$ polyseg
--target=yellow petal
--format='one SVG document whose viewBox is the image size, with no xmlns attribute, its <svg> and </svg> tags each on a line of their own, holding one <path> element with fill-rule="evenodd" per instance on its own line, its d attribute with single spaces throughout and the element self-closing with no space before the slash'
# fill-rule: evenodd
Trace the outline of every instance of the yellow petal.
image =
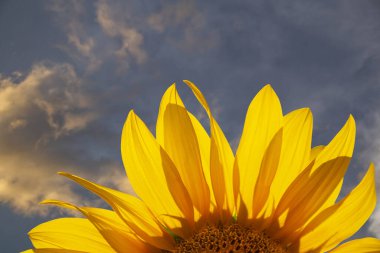
<svg viewBox="0 0 380 253">
<path fill-rule="evenodd" d="M 41 224 L 34 228 L 28 233 L 34 247 L 38 249 L 41 248 L 64 248 L 62 249 L 90 252 L 105 252 L 113 253 L 115 252 L 89 220 L 81 218 L 61 218 L 53 220 Z"/>
<path fill-rule="evenodd" d="M 322 164 L 335 158 L 341 156 L 343 156 L 351 158 L 353 153 L 355 141 L 356 132 L 356 128 L 355 121 L 352 115 L 350 115 L 346 123 L 343 127 L 330 143 L 320 152 L 316 158 L 314 166 L 312 172 L 316 170 Z M 326 200 L 324 204 L 321 207 L 316 213 L 317 214 L 321 211 L 334 204 L 341 190 L 343 183 L 343 177 L 342 179 L 331 194 Z"/>
<path fill-rule="evenodd" d="M 287 210 L 287 215 L 285 223 L 282 228 L 277 230 L 275 237 L 284 237 L 292 233 L 297 230 L 306 223 L 309 219 L 320 207 L 330 195 L 345 174 L 345 170 L 349 162 L 349 158 L 345 157 L 338 157 L 331 161 L 327 162 L 321 166 L 310 176 L 311 166 L 310 166 L 301 173 L 289 187 L 280 201 L 275 213 L 275 217 L 280 217 Z"/>
<path fill-rule="evenodd" d="M 282 145 L 281 156 L 276 175 L 271 187 L 271 192 L 277 204 L 287 188 L 306 166 L 309 160 L 311 146 L 311 142 L 313 121 L 312 115 L 310 109 L 306 108 L 293 111 L 285 116 L 284 119 L 283 138 Z"/>
<path fill-rule="evenodd" d="M 212 186 L 211 174 L 210 169 L 210 144 L 211 146 L 210 138 L 208 134 L 202 125 L 194 115 L 189 112 L 188 113 L 194 128 L 194 130 L 196 134 L 199 145 L 200 152 L 202 161 L 202 165 L 207 185 Z M 210 202 L 211 200 L 210 212 L 213 212 L 216 205 L 215 196 L 214 198 L 214 194 L 211 190 L 210 195 Z"/>
<path fill-rule="evenodd" d="M 173 161 L 189 193 L 194 206 L 202 216 L 207 217 L 210 209 L 210 192 L 203 172 L 202 161 L 200 153 L 198 140 L 191 120 L 176 90 L 175 83 L 165 92 L 161 101 L 157 122 L 156 133 L 157 139 Z"/>
<path fill-rule="evenodd" d="M 373 164 L 371 164 L 366 174 L 360 183 L 343 199 L 338 203 L 328 208 L 315 217 L 305 229 L 302 233 L 300 241 L 300 248 L 301 252 L 305 252 L 320 247 L 322 251 L 327 251 L 334 247 L 344 240 L 353 235 L 356 231 L 360 229 L 370 216 L 376 206 L 375 171 Z"/>
<path fill-rule="evenodd" d="M 164 150 L 160 146 L 142 120 L 131 110 L 128 116 L 123 129 L 121 146 L 122 158 L 128 177 L 135 191 L 148 207 L 156 213 L 165 226 L 173 230 L 183 227 L 181 236 L 185 236 L 192 232 L 190 228 L 193 224 L 194 219 L 193 206 L 189 194 L 186 189 L 175 166 Z"/>
<path fill-rule="evenodd" d="M 321 152 L 324 148 L 324 146 L 322 145 L 318 145 L 320 146 L 316 146 L 311 149 L 310 153 L 309 162 L 310 162 L 316 159 L 316 158 Z"/>
<path fill-rule="evenodd" d="M 235 193 L 235 194 L 240 196 L 241 200 L 238 201 L 238 218 L 243 219 L 252 217 L 252 209 L 250 208 L 253 204 L 254 189 L 260 170 L 261 163 L 265 152 L 269 144 L 273 137 L 283 125 L 283 120 L 282 111 L 279 99 L 270 85 L 266 85 L 255 97 L 252 101 L 248 109 L 241 139 L 237 151 L 235 159 L 234 170 L 235 183 L 239 183 L 239 185 L 233 188 L 239 192 Z M 247 214 L 245 214 L 245 209 L 247 209 Z"/>
<path fill-rule="evenodd" d="M 330 252 L 333 253 L 354 253 L 352 252 L 359 253 L 379 253 L 380 251 L 380 240 L 376 238 L 371 238 L 367 237 L 369 238 L 365 238 L 353 240 L 343 244 Z"/>
<path fill-rule="evenodd" d="M 183 81 L 189 86 L 200 103 L 206 111 L 210 120 L 211 143 L 210 152 L 210 169 L 213 191 L 218 210 L 221 215 L 227 211 L 227 216 L 231 217 L 234 211 L 235 205 L 235 200 L 233 192 L 233 168 L 234 156 L 231 148 L 223 132 L 214 118 L 207 102 L 200 90 L 191 82 L 187 80 Z"/>
<path fill-rule="evenodd" d="M 350 115 L 346 123 L 329 144 L 321 151 L 316 159 L 315 163 L 313 167 L 312 172 L 316 170 L 320 166 L 328 161 L 335 159 L 337 157 L 343 156 L 348 157 L 352 157 L 355 141 L 356 130 L 355 121 L 352 115 Z"/>
<path fill-rule="evenodd" d="M 72 204 L 61 201 L 53 200 L 46 200 L 40 203 L 45 204 L 51 204 L 59 206 L 66 208 L 75 209 L 82 213 L 98 230 L 103 237 L 116 252 L 125 253 L 134 252 L 149 253 L 160 252 L 159 250 L 154 248 L 146 243 L 140 240 L 135 234 L 115 212 L 109 210 L 97 208 L 85 207 L 78 207 Z"/>
<path fill-rule="evenodd" d="M 252 211 L 253 218 L 257 218 L 257 217 L 264 207 L 268 199 L 272 182 L 277 171 L 278 166 L 280 158 L 282 146 L 282 141 L 283 131 L 281 128 L 275 135 L 269 145 L 263 157 L 263 158 L 254 191 Z"/>
<path fill-rule="evenodd" d="M 285 226 L 276 233 L 283 236 L 291 231 L 295 231 L 299 228 L 307 223 L 309 219 L 315 216 L 317 211 L 321 209 L 337 190 L 342 181 L 350 160 L 348 156 L 352 152 L 355 133 L 355 125 L 352 117 L 350 117 L 345 125 L 342 129 L 330 143 L 317 157 L 314 164 L 310 164 L 308 170 L 304 170 L 293 182 L 288 188 L 283 195 L 276 210 L 275 216 L 280 217 L 286 211 L 288 211 Z M 319 166 L 315 169 L 315 163 L 323 159 L 325 163 L 318 162 Z M 329 156 L 324 152 L 329 149 L 333 154 Z"/>
<path fill-rule="evenodd" d="M 70 250 L 64 249 L 48 248 L 45 248 L 41 249 L 31 249 L 21 252 L 22 253 L 89 253 L 88 251 L 84 251 Z"/>
<path fill-rule="evenodd" d="M 172 237 L 165 231 L 156 218 L 143 202 L 135 197 L 97 184 L 88 181 L 77 176 L 62 172 L 59 174 L 66 176 L 99 196 L 108 203 L 119 216 L 137 235 L 150 244 L 158 248 L 169 250 L 173 248 L 174 242 Z"/>
</svg>

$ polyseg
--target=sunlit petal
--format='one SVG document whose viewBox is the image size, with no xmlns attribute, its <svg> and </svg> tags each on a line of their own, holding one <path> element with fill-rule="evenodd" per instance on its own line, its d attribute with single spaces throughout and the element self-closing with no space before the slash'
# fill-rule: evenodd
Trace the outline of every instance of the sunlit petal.
<svg viewBox="0 0 380 253">
<path fill-rule="evenodd" d="M 29 236 L 35 248 L 54 248 L 89 252 L 93 252 L 116 253 L 112 248 L 89 220 L 82 218 L 61 218 L 53 220 L 41 224 L 30 231 Z"/>
<path fill-rule="evenodd" d="M 183 226 L 188 227 L 184 231 L 192 232 L 189 228 L 193 223 L 193 206 L 188 192 L 184 185 L 176 168 L 169 157 L 156 141 L 146 126 L 138 116 L 132 110 L 129 114 L 123 129 L 121 148 L 122 156 L 128 177 L 134 189 L 138 195 L 159 217 L 167 227 L 174 230 Z M 187 234 L 181 234 L 183 237 Z"/>
<path fill-rule="evenodd" d="M 79 207 L 69 203 L 61 201 L 51 200 L 46 200 L 41 203 L 46 204 L 51 204 L 59 206 L 76 210 L 80 212 L 97 228 L 100 233 L 109 244 L 116 252 L 125 253 L 131 252 L 152 253 L 156 252 L 159 253 L 159 250 L 154 248 L 148 244 L 142 241 L 126 224 L 115 212 L 109 210 L 97 208 L 87 207 Z"/>
<path fill-rule="evenodd" d="M 376 253 L 380 252 L 380 240 L 375 238 L 362 238 L 364 239 L 359 239 L 353 240 L 343 244 L 335 249 L 330 252 L 332 253 L 354 253 L 352 252 L 359 253 Z"/>
<path fill-rule="evenodd" d="M 338 203 L 326 209 L 316 216 L 304 230 L 301 235 L 300 246 L 300 251 L 308 251 L 323 245 L 322 250 L 327 251 L 334 247 L 355 233 L 367 220 L 373 211 L 376 205 L 376 200 L 375 179 L 374 175 L 375 171 L 373 164 L 371 164 L 370 168 L 358 186 L 354 190 Z"/>
<path fill-rule="evenodd" d="M 173 249 L 173 239 L 164 229 L 160 224 L 157 219 L 142 201 L 132 196 L 88 181 L 77 176 L 66 173 L 60 173 L 76 182 L 85 188 L 91 191 L 99 196 L 109 204 L 113 209 L 128 226 L 145 241 L 158 248 L 167 249 Z"/>
<path fill-rule="evenodd" d="M 243 131 L 236 155 L 234 169 L 234 176 L 239 178 L 239 180 L 233 180 L 240 185 L 234 188 L 239 192 L 235 193 L 240 197 L 238 203 L 238 217 L 243 223 L 246 218 L 252 218 L 252 213 L 253 199 L 255 187 L 260 170 L 261 163 L 265 152 L 274 136 L 283 125 L 282 109 L 278 97 L 269 84 L 258 93 L 252 101 L 248 109 L 246 117 Z"/>
<path fill-rule="evenodd" d="M 174 83 L 165 93 L 161 101 L 160 108 L 157 121 L 156 132 L 157 139 L 167 152 L 177 168 L 183 182 L 188 190 L 194 206 L 201 215 L 207 216 L 210 209 L 210 192 L 204 174 L 198 140 L 192 122 L 182 101 L 177 92 Z"/>
<path fill-rule="evenodd" d="M 312 129 L 313 119 L 310 109 L 305 108 L 303 109 L 296 110 L 284 116 L 284 122 L 282 144 L 281 157 L 276 174 L 275 178 L 273 181 L 271 191 L 277 204 L 287 188 L 306 166 L 309 161 L 309 157 L 311 146 Z"/>
<path fill-rule="evenodd" d="M 235 200 L 233 192 L 233 183 L 231 179 L 233 176 L 233 168 L 234 156 L 230 146 L 223 132 L 214 118 L 207 102 L 200 90 L 191 82 L 187 80 L 183 81 L 191 88 L 194 94 L 206 111 L 209 117 L 210 121 L 211 142 L 210 153 L 210 169 L 213 191 L 218 209 L 219 213 L 223 213 L 223 210 L 227 210 L 230 216 L 233 214 L 235 206 Z"/>
</svg>

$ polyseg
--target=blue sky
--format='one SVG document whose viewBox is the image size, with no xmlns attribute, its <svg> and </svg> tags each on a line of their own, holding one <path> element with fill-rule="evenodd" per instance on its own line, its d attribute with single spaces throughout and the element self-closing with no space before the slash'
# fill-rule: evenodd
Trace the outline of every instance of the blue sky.
<svg viewBox="0 0 380 253">
<path fill-rule="evenodd" d="M 121 128 L 129 110 L 133 108 L 153 130 L 161 96 L 170 83 L 177 82 L 180 93 L 191 110 L 203 118 L 201 110 L 182 80 L 189 79 L 196 83 L 204 93 L 232 145 L 236 148 L 241 132 L 247 106 L 257 91 L 267 83 L 271 83 L 281 100 L 284 113 L 302 107 L 311 107 L 314 117 L 313 145 L 326 144 L 342 126 L 351 112 L 357 121 L 357 138 L 354 157 L 345 180 L 343 193 L 347 193 L 360 179 L 371 161 L 380 167 L 380 70 L 380 3 L 376 1 L 212 1 L 101 1 L 36 1 L 6 0 L 0 2 L 0 160 L 0 243 L 2 252 L 15 252 L 31 247 L 26 234 L 34 226 L 53 217 L 68 215 L 59 210 L 40 206 L 38 202 L 45 198 L 56 198 L 84 204 L 101 205 L 100 201 L 57 175 L 57 171 L 65 170 L 122 190 L 131 191 L 121 163 L 119 149 Z M 377 210 L 358 236 L 380 236 L 380 210 Z M 380 184 L 379 172 L 376 183 Z"/>
</svg>

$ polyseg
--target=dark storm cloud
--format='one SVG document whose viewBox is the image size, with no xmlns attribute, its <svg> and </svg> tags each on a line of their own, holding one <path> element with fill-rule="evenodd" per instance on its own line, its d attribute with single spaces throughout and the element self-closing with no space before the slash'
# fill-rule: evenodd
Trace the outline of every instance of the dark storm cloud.
<svg viewBox="0 0 380 253">
<path fill-rule="evenodd" d="M 173 82 L 189 79 L 197 83 L 210 102 L 220 124 L 235 148 L 239 140 L 246 109 L 253 96 L 265 83 L 271 83 L 281 99 L 284 112 L 301 107 L 311 107 L 314 114 L 314 144 L 327 144 L 352 112 L 358 122 L 358 135 L 355 155 L 343 190 L 346 194 L 359 180 L 371 160 L 380 166 L 380 106 L 379 97 L 380 29 L 380 8 L 376 1 L 291 1 L 217 1 L 100 1 L 62 1 L 40 2 L 25 9 L 21 8 L 18 1 L 6 1 L 0 5 L 0 32 L 3 38 L 0 42 L 1 66 L 0 110 L 2 114 L 0 128 L 2 135 L 0 156 L 5 163 L 0 168 L 0 200 L 7 205 L 6 213 L 10 206 L 21 212 L 38 211 L 44 213 L 36 204 L 41 198 L 50 197 L 82 202 L 98 203 L 78 193 L 77 189 L 55 175 L 55 171 L 64 169 L 116 187 L 128 188 L 119 156 L 119 147 L 121 127 L 129 110 L 133 108 L 146 122 L 150 128 L 154 129 L 158 104 L 163 91 Z M 179 84 L 180 93 L 191 109 L 198 115 L 204 115 L 187 88 Z M 369 232 L 363 229 L 362 234 L 379 233 L 380 210 L 372 218 Z M 25 175 L 32 174 L 38 178 L 38 188 Z M 44 71 L 50 73 L 48 77 L 40 77 Z"/>
</svg>

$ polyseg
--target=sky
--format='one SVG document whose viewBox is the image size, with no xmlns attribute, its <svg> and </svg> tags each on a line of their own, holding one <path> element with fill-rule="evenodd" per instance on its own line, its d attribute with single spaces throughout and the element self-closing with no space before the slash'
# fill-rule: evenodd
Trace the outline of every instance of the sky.
<svg viewBox="0 0 380 253">
<path fill-rule="evenodd" d="M 68 0 L 41 1 L 3 0 L 0 4 L 0 220 L 0 252 L 18 252 L 31 247 L 26 233 L 41 222 L 57 217 L 71 215 L 59 209 L 38 205 L 41 200 L 51 198 L 86 205 L 102 206 L 101 201 L 55 173 L 66 171 L 127 192 L 132 192 L 120 159 L 120 138 L 122 126 L 129 111 L 133 109 L 153 131 L 162 93 L 174 82 L 189 109 L 205 121 L 205 115 L 182 80 L 188 79 L 196 83 L 206 96 L 217 119 L 233 147 L 238 145 L 247 107 L 254 96 L 265 84 L 270 83 L 280 98 L 284 113 L 303 107 L 311 108 L 314 118 L 313 145 L 327 144 L 352 113 L 357 122 L 357 136 L 354 156 L 346 176 L 342 193 L 346 194 L 358 183 L 371 162 L 377 166 L 377 191 L 380 196 L 380 70 L 380 2 L 367 0 L 307 1 L 303 0 L 289 1 L 257 0 L 253 1 L 200 1 L 180 0 L 176 1 Z M 380 205 L 356 237 L 371 236 L 380 237 Z"/>
</svg>

